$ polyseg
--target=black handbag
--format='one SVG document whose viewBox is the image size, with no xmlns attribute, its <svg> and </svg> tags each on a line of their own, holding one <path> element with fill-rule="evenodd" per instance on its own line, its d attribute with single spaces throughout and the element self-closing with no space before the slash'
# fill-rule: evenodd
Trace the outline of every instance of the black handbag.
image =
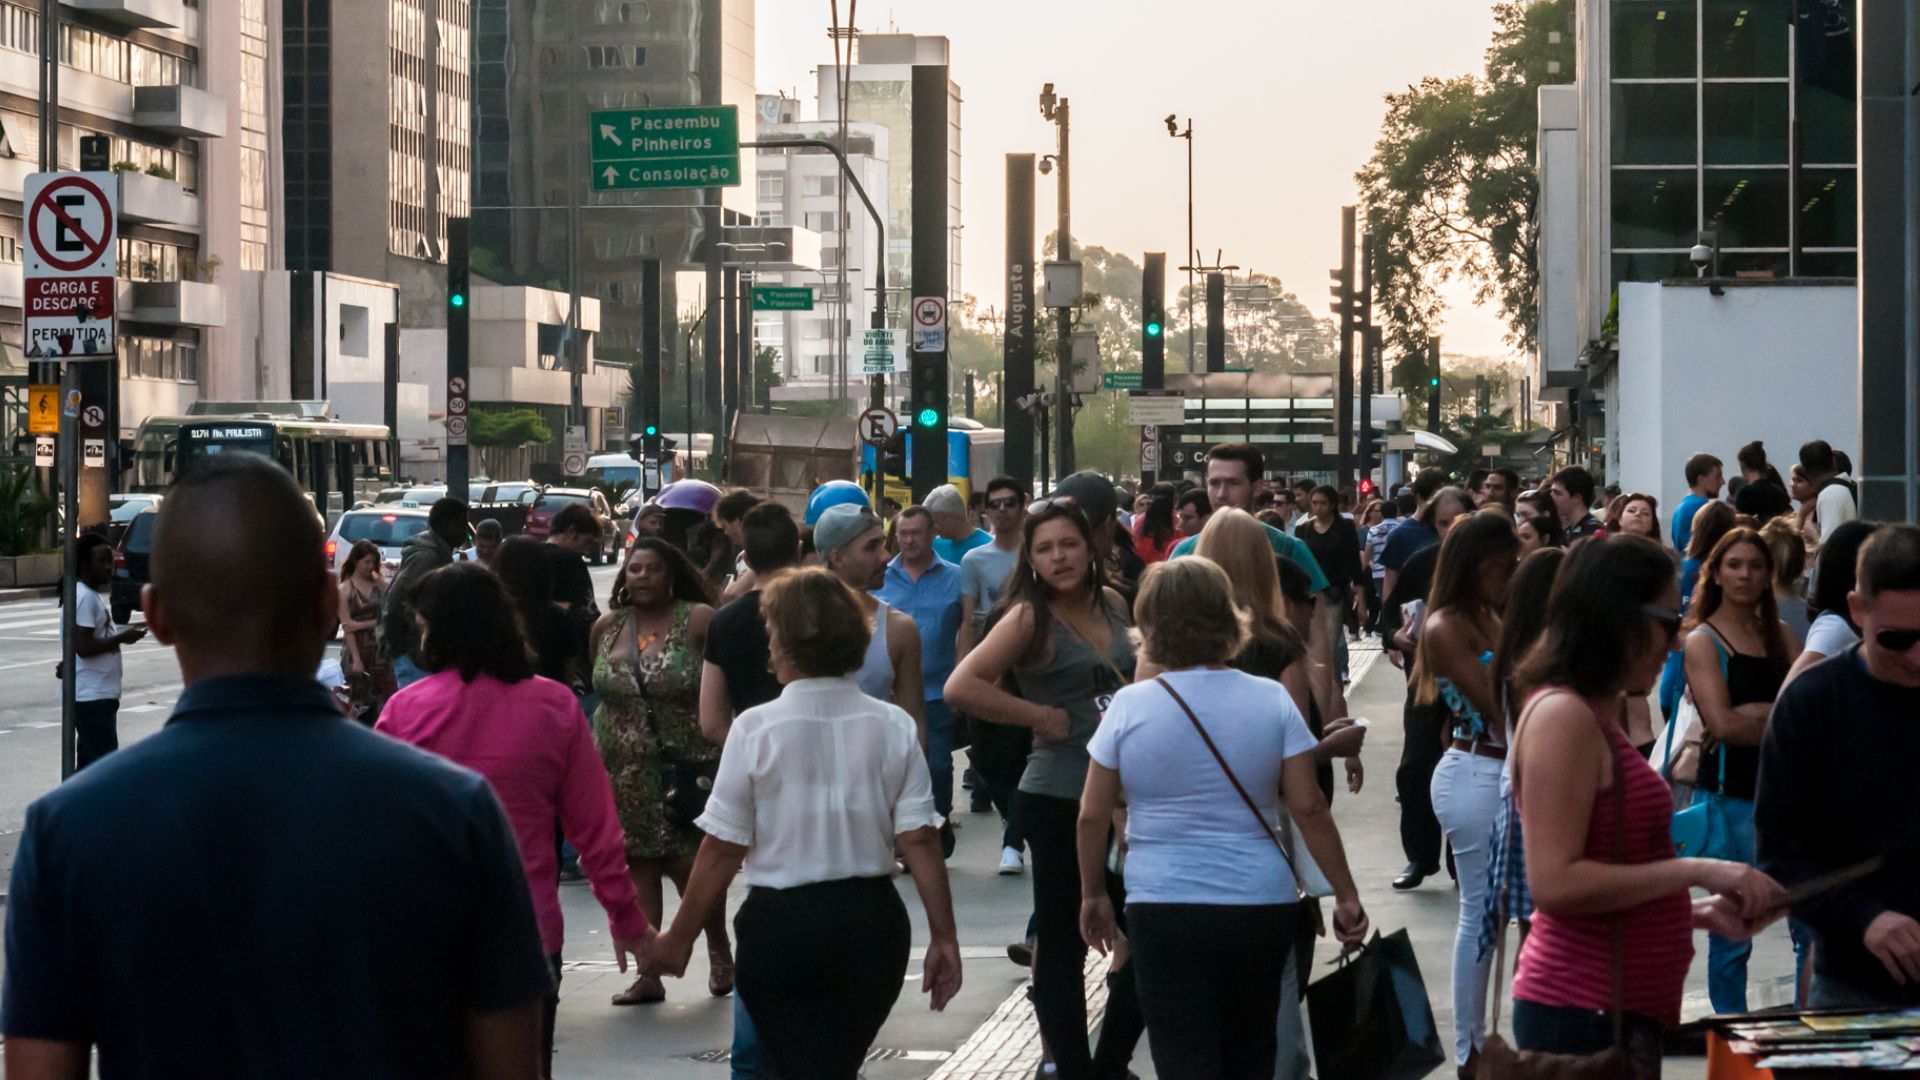
<svg viewBox="0 0 1920 1080">
<path fill-rule="evenodd" d="M 1408 934 L 1404 929 L 1384 937 L 1377 934 L 1365 947 L 1342 958 L 1339 968 L 1309 986 L 1305 994 L 1318 1076 L 1355 1080 L 1418 1080 L 1448 1061 Z"/>
</svg>

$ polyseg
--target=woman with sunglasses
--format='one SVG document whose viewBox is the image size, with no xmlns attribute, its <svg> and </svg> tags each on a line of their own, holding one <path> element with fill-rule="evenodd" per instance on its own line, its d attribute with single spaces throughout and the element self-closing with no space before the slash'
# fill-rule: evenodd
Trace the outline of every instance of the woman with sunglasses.
<svg viewBox="0 0 1920 1080">
<path fill-rule="evenodd" d="M 1759 531 L 1739 526 L 1725 533 L 1708 555 L 1687 614 L 1688 637 L 1684 646 L 1687 683 L 1705 730 L 1694 799 L 1710 801 L 1725 856 L 1749 863 L 1755 859 L 1753 800 L 1757 784 L 1761 746 L 1774 703 L 1801 645 L 1779 617 L 1774 587 L 1775 569 L 1771 551 Z M 1708 987 L 1716 1013 L 1745 1012 L 1750 941 L 1715 935 L 1709 937 Z"/>
<path fill-rule="evenodd" d="M 1615 1042 L 1610 1010 L 1619 1005 L 1636 1078 L 1660 1075 L 1660 1028 L 1677 1025 L 1695 928 L 1748 938 L 1781 910 L 1785 895 L 1775 880 L 1739 862 L 1675 857 L 1669 826 L 1674 806 L 1666 781 L 1631 747 L 1619 722 L 1627 696 L 1648 694 L 1682 623 L 1671 558 L 1658 544 L 1636 537 L 1614 537 L 1578 544 L 1566 556 L 1549 599 L 1545 636 L 1522 660 L 1514 680 L 1535 690 L 1510 741 L 1512 779 L 1534 916 L 1513 980 L 1514 1028 L 1519 1049 L 1568 1054 L 1598 1053 Z M 1693 901 L 1688 890 L 1697 886 L 1710 895 Z"/>
<path fill-rule="evenodd" d="M 1035 740 L 1014 800 L 1030 848 L 1036 937 L 1032 998 L 1041 1033 L 1054 1058 L 1061 1080 L 1123 1076 L 1144 1025 L 1124 951 L 1116 957 L 1109 979 L 1109 999 L 1097 1046 L 1089 1049 L 1083 971 L 1088 947 L 1078 928 L 1083 894 L 1076 847 L 1079 803 L 1090 763 L 1088 744 L 1112 695 L 1131 680 L 1136 658 L 1124 602 L 1105 582 L 1095 555 L 1093 529 L 1070 498 L 1037 501 L 1025 523 L 1021 550 L 1000 607 L 983 641 L 963 658 L 945 686 L 946 699 L 956 710 L 985 721 L 1031 728 Z M 1116 911 L 1124 911 L 1125 895 L 1118 873 L 1108 873 L 1105 889 Z M 1014 693 L 1000 687 L 1010 677 Z"/>
</svg>

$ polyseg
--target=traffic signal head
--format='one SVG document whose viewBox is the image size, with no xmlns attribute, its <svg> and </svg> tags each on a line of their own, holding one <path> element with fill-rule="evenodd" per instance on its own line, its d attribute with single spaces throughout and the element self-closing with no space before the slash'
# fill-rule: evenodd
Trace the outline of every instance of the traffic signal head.
<svg viewBox="0 0 1920 1080">
<path fill-rule="evenodd" d="M 1437 388 L 1440 384 L 1440 380 L 1438 376 L 1432 376 L 1429 380 L 1429 388 Z"/>
<path fill-rule="evenodd" d="M 464 308 L 466 301 L 464 293 L 455 291 L 449 294 L 449 305 L 455 308 Z"/>
<path fill-rule="evenodd" d="M 932 407 L 923 407 L 916 413 L 916 422 L 919 427 L 930 428 L 938 425 L 940 418 L 939 410 Z"/>
<path fill-rule="evenodd" d="M 1162 335 L 1163 331 L 1163 325 L 1161 319 L 1157 316 L 1148 317 L 1143 330 L 1148 337 L 1158 337 Z"/>
<path fill-rule="evenodd" d="M 1358 488 L 1359 494 L 1363 497 L 1370 497 L 1374 491 L 1374 485 L 1370 478 L 1363 478 L 1359 481 Z"/>
<path fill-rule="evenodd" d="M 657 425 L 649 424 L 644 427 L 644 435 L 651 437 L 659 435 L 659 429 Z"/>
</svg>

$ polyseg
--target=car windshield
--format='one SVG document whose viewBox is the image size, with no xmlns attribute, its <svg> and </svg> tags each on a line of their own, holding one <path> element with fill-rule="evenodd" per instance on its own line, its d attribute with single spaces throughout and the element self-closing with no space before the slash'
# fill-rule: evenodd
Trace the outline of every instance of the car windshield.
<svg viewBox="0 0 1920 1080">
<path fill-rule="evenodd" d="M 585 494 L 567 494 L 550 492 L 542 495 L 536 505 L 556 508 L 567 505 L 590 505 L 590 496 Z"/>
<path fill-rule="evenodd" d="M 125 532 L 123 539 L 125 550 L 135 553 L 145 553 L 151 550 L 153 534 L 158 515 L 154 512 L 142 512 L 135 516 Z"/>
<path fill-rule="evenodd" d="M 384 547 L 398 546 L 428 527 L 428 519 L 425 515 L 360 513 L 342 516 L 338 526 L 340 540 L 346 545 L 367 539 Z"/>
</svg>

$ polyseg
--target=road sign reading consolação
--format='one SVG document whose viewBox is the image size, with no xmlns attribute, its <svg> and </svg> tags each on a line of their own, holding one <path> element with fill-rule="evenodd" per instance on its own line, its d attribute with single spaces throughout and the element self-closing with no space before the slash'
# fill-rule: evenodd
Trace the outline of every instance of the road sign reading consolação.
<svg viewBox="0 0 1920 1080">
<path fill-rule="evenodd" d="M 737 186 L 741 183 L 738 112 L 736 106 L 693 106 L 667 108 L 602 110 L 591 113 L 589 138 L 592 146 L 592 182 L 594 190 L 624 190 Z"/>
</svg>

